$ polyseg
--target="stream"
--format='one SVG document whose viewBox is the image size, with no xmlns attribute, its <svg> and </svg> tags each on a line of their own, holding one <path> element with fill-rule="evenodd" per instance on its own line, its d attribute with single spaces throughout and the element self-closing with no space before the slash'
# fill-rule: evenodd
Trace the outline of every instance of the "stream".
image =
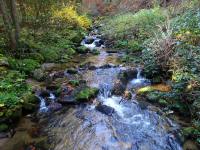
<svg viewBox="0 0 200 150">
<path fill-rule="evenodd" d="M 91 87 L 95 87 L 100 90 L 98 95 L 92 103 L 83 104 L 70 108 L 64 113 L 58 115 L 54 118 L 51 119 L 48 129 L 49 136 L 53 138 L 54 150 L 65 150 L 63 149 L 72 150 L 180 150 L 182 149 L 179 142 L 177 134 L 179 127 L 178 125 L 169 119 L 159 115 L 157 112 L 153 111 L 148 107 L 141 107 L 140 103 L 137 100 L 133 91 L 131 100 L 120 101 L 124 98 L 123 97 L 112 94 L 112 90 L 120 72 L 127 69 L 117 61 L 121 54 L 117 53 L 107 53 L 100 45 L 100 54 L 97 56 L 93 56 L 88 58 L 96 68 L 94 69 L 87 69 L 80 72 L 82 78 L 87 81 L 87 85 Z M 136 68 L 137 72 L 136 77 L 129 80 L 126 87 L 128 89 L 146 86 L 150 84 L 150 81 L 142 77 L 140 68 Z M 95 40 L 90 44 L 84 44 L 84 41 L 81 43 L 92 50 L 96 48 L 95 43 L 101 40 L 95 37 L 97 36 L 91 35 L 85 38 L 92 38 Z M 106 64 L 109 67 L 105 67 Z"/>
<path fill-rule="evenodd" d="M 91 87 L 95 87 L 99 89 L 98 95 L 91 103 L 83 103 L 76 105 L 70 105 L 64 106 L 53 114 L 49 114 L 49 108 L 44 97 L 40 95 L 37 95 L 40 100 L 39 116 L 43 116 L 44 114 L 48 114 L 48 120 L 43 130 L 48 134 L 48 139 L 50 147 L 50 150 L 124 150 L 182 150 L 178 134 L 180 126 L 168 118 L 163 116 L 152 108 L 153 106 L 149 104 L 144 104 L 137 100 L 135 90 L 133 90 L 150 84 L 150 81 L 142 76 L 142 69 L 139 67 L 135 67 L 136 75 L 129 78 L 126 84 L 126 90 L 131 91 L 131 97 L 127 101 L 123 95 L 119 95 L 112 92 L 115 87 L 115 83 L 119 80 L 119 74 L 122 72 L 132 68 L 132 66 L 124 66 L 118 59 L 124 54 L 120 53 L 113 53 L 108 51 L 103 44 L 101 37 L 98 33 L 97 29 L 83 40 L 81 44 L 87 47 L 92 51 L 96 49 L 101 53 L 98 55 L 93 55 L 86 58 L 86 60 L 92 64 L 92 67 L 83 69 L 79 68 L 77 78 L 80 79 L 85 80 L 87 85 Z M 48 100 L 57 105 L 55 106 L 61 108 L 60 103 L 57 103 L 57 98 L 51 91 Z"/>
</svg>

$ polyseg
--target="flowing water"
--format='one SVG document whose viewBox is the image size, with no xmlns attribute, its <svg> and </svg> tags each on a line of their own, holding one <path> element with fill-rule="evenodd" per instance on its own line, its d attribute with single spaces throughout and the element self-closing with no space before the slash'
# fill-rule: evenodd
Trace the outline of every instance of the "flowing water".
<svg viewBox="0 0 200 150">
<path fill-rule="evenodd" d="M 121 96 L 112 95 L 112 89 L 120 71 L 124 70 L 127 68 L 119 66 L 106 68 L 101 68 L 100 66 L 108 63 L 108 56 L 109 58 L 109 63 L 116 63 L 117 54 L 110 55 L 103 50 L 102 49 L 100 55 L 91 57 L 99 68 L 92 70 L 86 70 L 81 73 L 83 77 L 87 82 L 88 86 L 92 87 L 96 87 L 100 89 L 99 95 L 97 97 L 91 104 L 84 104 L 69 108 L 65 113 L 61 113 L 52 118 L 48 127 L 49 136 L 52 137 L 52 144 L 55 150 L 180 150 L 182 149 L 178 140 L 177 133 L 179 129 L 179 126 L 168 119 L 151 110 L 147 107 L 145 108 L 141 108 L 134 96 L 128 101 L 121 101 L 123 97 Z M 150 81 L 142 77 L 140 68 L 138 68 L 137 78 L 131 79 L 127 85 L 127 89 L 137 88 L 142 86 L 149 85 Z M 99 104 L 115 111 L 110 115 L 107 115 L 96 109 Z M 43 100 L 41 98 L 41 107 L 43 111 Z M 52 99 L 55 98 L 51 95 Z M 92 45 L 86 45 L 90 47 Z M 46 110 L 45 106 L 44 110 Z"/>
</svg>

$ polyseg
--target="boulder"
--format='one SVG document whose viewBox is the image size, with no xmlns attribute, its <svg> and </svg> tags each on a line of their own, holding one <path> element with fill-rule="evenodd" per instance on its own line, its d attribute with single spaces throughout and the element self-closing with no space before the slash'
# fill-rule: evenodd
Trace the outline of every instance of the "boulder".
<svg viewBox="0 0 200 150">
<path fill-rule="evenodd" d="M 73 95 L 64 95 L 64 96 L 59 98 L 58 101 L 60 103 L 64 105 L 68 104 L 69 105 L 74 105 L 78 104 L 77 100 L 75 99 Z"/>
<path fill-rule="evenodd" d="M 97 108 L 95 109 L 102 113 L 106 115 L 111 116 L 114 112 L 114 108 L 111 107 L 106 105 L 98 104 L 100 105 L 98 105 L 94 108 Z"/>
<path fill-rule="evenodd" d="M 38 81 L 44 81 L 45 79 L 45 75 L 46 77 L 44 70 L 42 69 L 37 69 L 35 70 L 34 70 L 33 74 L 33 78 Z"/>
<path fill-rule="evenodd" d="M 96 47 L 100 47 L 102 45 L 99 41 L 95 41 L 94 43 Z"/>
<path fill-rule="evenodd" d="M 51 71 L 58 66 L 54 63 L 45 63 L 41 65 L 41 69 L 44 71 Z"/>
<path fill-rule="evenodd" d="M 54 102 L 50 103 L 50 105 L 48 107 L 49 110 L 52 111 L 57 111 L 61 109 L 62 108 L 62 104 L 55 102 Z"/>
<path fill-rule="evenodd" d="M 84 43 L 87 44 L 91 44 L 95 41 L 94 40 L 92 37 L 88 37 L 84 39 Z"/>
<path fill-rule="evenodd" d="M 130 81 L 132 79 L 137 78 L 137 72 L 138 74 L 137 69 L 135 69 L 129 68 L 131 69 L 123 70 L 121 71 L 118 77 L 120 79 L 118 80 L 122 80 L 120 81 L 124 83 L 122 84 L 127 84 L 129 80 Z"/>
</svg>

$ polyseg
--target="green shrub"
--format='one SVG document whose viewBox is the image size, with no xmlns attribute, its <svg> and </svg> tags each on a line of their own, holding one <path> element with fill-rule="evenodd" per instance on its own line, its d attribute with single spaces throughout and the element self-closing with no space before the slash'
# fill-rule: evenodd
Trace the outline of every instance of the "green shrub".
<svg viewBox="0 0 200 150">
<path fill-rule="evenodd" d="M 20 97 L 25 93 L 31 90 L 29 88 L 26 84 L 25 80 L 25 76 L 17 71 L 9 71 L 7 74 L 2 77 L 1 76 L 0 85 L 0 104 L 5 106 L 8 107 L 12 107 L 20 103 Z"/>
<path fill-rule="evenodd" d="M 55 47 L 53 47 L 47 46 L 49 47 L 44 47 L 44 49 L 41 49 L 40 52 L 44 58 L 45 60 L 45 62 L 54 62 L 58 61 L 60 57 L 59 53 L 59 49 Z"/>
<path fill-rule="evenodd" d="M 10 58 L 9 61 L 11 68 L 12 69 L 17 70 L 23 72 L 27 74 L 29 74 L 41 65 L 35 60 L 31 59 L 24 59 L 20 60 L 18 59 L 14 59 Z"/>
</svg>

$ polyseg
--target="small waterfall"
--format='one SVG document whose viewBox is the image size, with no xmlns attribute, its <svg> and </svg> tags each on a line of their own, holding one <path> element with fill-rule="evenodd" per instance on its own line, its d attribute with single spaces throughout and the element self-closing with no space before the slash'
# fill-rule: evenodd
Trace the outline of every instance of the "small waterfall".
<svg viewBox="0 0 200 150">
<path fill-rule="evenodd" d="M 36 96 L 38 97 L 40 101 L 40 105 L 39 112 L 47 112 L 48 111 L 48 107 L 47 106 L 44 98 L 40 96 Z"/>
<path fill-rule="evenodd" d="M 111 85 L 110 87 L 108 83 L 107 85 L 105 82 L 105 84 L 101 84 L 100 87 L 100 95 L 99 93 L 100 97 L 107 98 L 111 96 L 111 89 L 112 91 Z"/>
<path fill-rule="evenodd" d="M 40 105 L 39 112 L 40 112 L 44 113 L 49 111 L 49 109 L 46 103 L 46 99 L 39 94 L 36 94 L 36 95 L 40 101 Z M 53 93 L 49 93 L 49 95 L 48 99 L 51 100 L 51 103 L 55 103 L 55 99 L 56 99 L 55 95 Z"/>
<path fill-rule="evenodd" d="M 138 88 L 146 86 L 151 84 L 150 80 L 146 79 L 147 78 L 142 77 L 141 72 L 142 74 L 142 69 L 139 67 L 135 69 L 137 69 L 137 77 L 135 79 L 131 80 L 129 84 L 127 85 L 128 89 L 134 88 Z"/>
<path fill-rule="evenodd" d="M 50 93 L 49 99 L 50 99 L 53 101 L 51 102 L 55 102 L 56 97 L 55 96 L 53 93 Z"/>
<path fill-rule="evenodd" d="M 139 66 L 137 69 L 136 67 L 137 73 L 137 79 L 142 79 L 142 78 L 141 74 L 142 70 Z"/>
</svg>

